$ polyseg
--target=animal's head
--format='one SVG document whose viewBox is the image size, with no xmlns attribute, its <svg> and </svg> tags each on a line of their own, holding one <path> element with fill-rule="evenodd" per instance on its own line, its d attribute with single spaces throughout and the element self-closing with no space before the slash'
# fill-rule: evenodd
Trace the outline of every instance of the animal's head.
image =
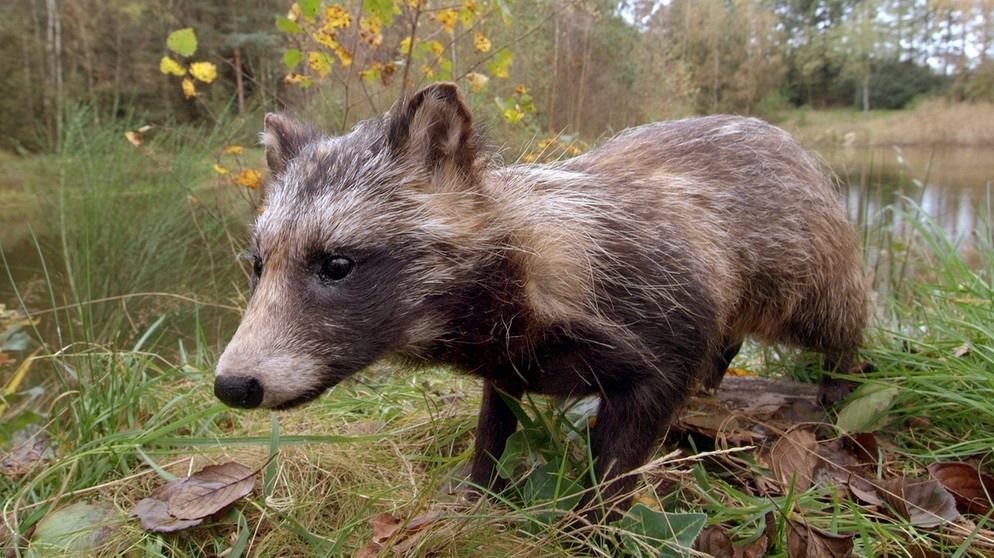
<svg viewBox="0 0 994 558">
<path fill-rule="evenodd" d="M 329 137 L 275 113 L 266 116 L 263 140 L 272 177 L 264 211 L 255 224 L 250 256 L 253 266 L 252 291 L 244 317 L 217 365 L 214 392 L 224 403 L 237 407 L 288 407 L 316 398 L 326 389 L 381 358 L 396 352 L 418 352 L 442 335 L 447 319 L 446 300 L 475 265 L 467 254 L 468 237 L 481 227 L 470 216 L 483 214 L 472 206 L 486 201 L 473 193 L 483 162 L 469 112 L 456 86 L 438 83 L 417 92 L 382 118 L 359 123 L 347 136 Z"/>
</svg>

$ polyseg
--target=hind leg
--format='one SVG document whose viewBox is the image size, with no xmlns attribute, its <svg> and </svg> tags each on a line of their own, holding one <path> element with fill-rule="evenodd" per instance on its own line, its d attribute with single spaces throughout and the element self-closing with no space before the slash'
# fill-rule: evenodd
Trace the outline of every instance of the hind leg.
<svg viewBox="0 0 994 558">
<path fill-rule="evenodd" d="M 854 372 L 854 354 L 850 352 L 841 353 L 837 352 L 826 352 L 822 360 L 822 374 L 817 397 L 819 404 L 826 408 L 834 407 L 847 398 L 856 387 L 856 383 L 838 375 L 847 375 Z"/>
</svg>

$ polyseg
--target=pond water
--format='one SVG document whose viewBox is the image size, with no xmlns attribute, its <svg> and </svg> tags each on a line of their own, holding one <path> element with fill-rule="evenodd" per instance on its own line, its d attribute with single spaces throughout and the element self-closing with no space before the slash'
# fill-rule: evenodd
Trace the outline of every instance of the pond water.
<svg viewBox="0 0 994 558">
<path fill-rule="evenodd" d="M 992 187 L 994 183 L 994 148 L 959 148 L 895 147 L 839 148 L 815 151 L 827 161 L 842 182 L 844 199 L 853 221 L 860 229 L 894 225 L 894 217 L 882 210 L 906 198 L 918 206 L 951 241 L 960 241 L 964 249 L 969 249 L 977 240 L 975 235 L 986 231 L 992 211 Z"/>
</svg>

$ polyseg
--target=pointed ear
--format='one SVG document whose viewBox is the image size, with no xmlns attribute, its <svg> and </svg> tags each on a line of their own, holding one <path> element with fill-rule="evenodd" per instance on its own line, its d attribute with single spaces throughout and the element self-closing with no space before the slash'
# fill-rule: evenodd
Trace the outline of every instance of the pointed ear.
<svg viewBox="0 0 994 558">
<path fill-rule="evenodd" d="M 433 170 L 450 163 L 467 173 L 471 171 L 479 150 L 479 142 L 472 129 L 472 116 L 457 86 L 452 83 L 435 83 L 415 92 L 408 100 L 402 101 L 396 113 L 390 115 L 388 141 L 393 151 L 399 155 L 419 158 Z"/>
<path fill-rule="evenodd" d="M 284 172 L 289 161 L 296 157 L 304 146 L 318 135 L 311 127 L 303 125 L 284 115 L 275 113 L 267 113 L 264 120 L 264 130 L 261 136 L 262 142 L 265 148 L 267 165 L 274 176 Z"/>
</svg>

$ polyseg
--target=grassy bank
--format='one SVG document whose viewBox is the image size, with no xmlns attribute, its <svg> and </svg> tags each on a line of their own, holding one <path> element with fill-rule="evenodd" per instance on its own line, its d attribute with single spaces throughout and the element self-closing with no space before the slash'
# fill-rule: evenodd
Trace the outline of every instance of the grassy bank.
<svg viewBox="0 0 994 558">
<path fill-rule="evenodd" d="M 994 127 L 989 124 L 994 121 L 994 105 L 987 103 L 961 103 L 951 104 L 939 99 L 926 99 L 909 109 L 897 111 L 873 110 L 868 114 L 852 109 L 813 110 L 801 109 L 786 114 L 778 124 L 788 130 L 808 146 L 816 147 L 850 145 L 857 146 L 994 146 Z"/>
<path fill-rule="evenodd" d="M 838 415 L 816 417 L 805 426 L 759 410 L 725 413 L 694 405 L 666 438 L 651 463 L 640 471 L 634 509 L 617 525 L 590 525 L 573 509 L 589 465 L 583 428 L 590 416 L 581 404 L 564 413 L 553 401 L 526 402 L 520 410 L 527 422 L 500 463 L 513 488 L 486 500 L 469 500 L 457 489 L 472 448 L 479 383 L 442 369 L 412 371 L 384 365 L 373 367 L 305 408 L 279 413 L 234 411 L 218 404 L 212 395 L 213 365 L 244 300 L 244 284 L 236 260 L 253 199 L 212 166 L 237 167 L 226 136 L 181 130 L 150 137 L 139 148 L 124 141 L 123 129 L 80 131 L 72 151 L 45 164 L 48 189 L 26 190 L 20 195 L 45 197 L 46 234 L 36 237 L 48 274 L 16 292 L 27 313 L 0 311 L 0 493 L 4 494 L 0 539 L 6 555 L 252 556 L 466 556 L 670 556 L 696 553 L 788 556 L 844 544 L 859 556 L 989 556 L 994 550 L 988 510 L 960 506 L 932 480 L 928 467 L 953 460 L 990 472 L 994 437 L 994 293 L 994 249 L 985 230 L 968 266 L 955 246 L 909 204 L 887 209 L 907 213 L 908 229 L 866 233 L 872 243 L 885 243 L 892 262 L 864 356 L 872 365 Z M 163 485 L 211 465 L 236 461 L 256 472 L 249 495 L 192 527 L 164 533 L 146 530 L 130 513 Z M 809 358 L 753 347 L 737 363 L 752 373 L 810 376 Z M 870 485 L 855 487 L 854 475 Z"/>
</svg>

